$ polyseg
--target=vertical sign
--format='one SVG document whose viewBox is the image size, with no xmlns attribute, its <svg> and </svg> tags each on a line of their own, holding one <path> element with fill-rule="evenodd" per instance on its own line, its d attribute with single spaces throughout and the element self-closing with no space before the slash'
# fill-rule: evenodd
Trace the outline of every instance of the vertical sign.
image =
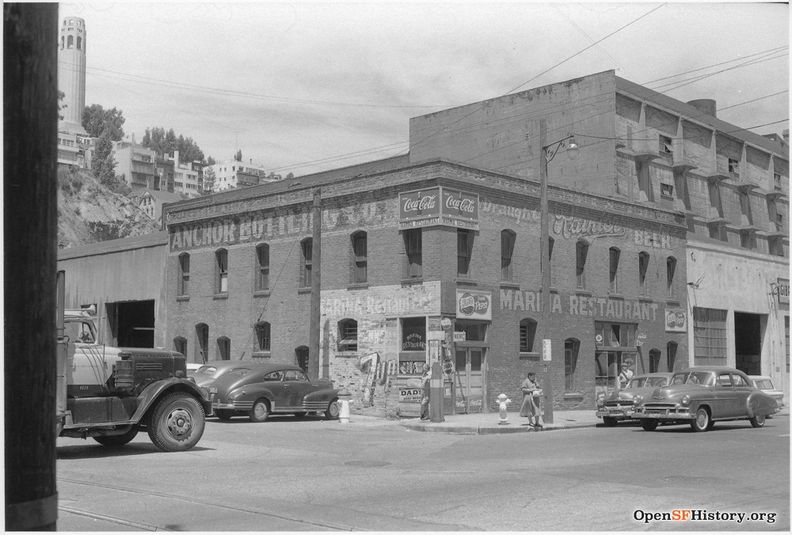
<svg viewBox="0 0 792 535">
<path fill-rule="evenodd" d="M 551 343 L 551 339 L 542 339 L 542 360 L 545 362 L 550 362 L 552 358 Z"/>
</svg>

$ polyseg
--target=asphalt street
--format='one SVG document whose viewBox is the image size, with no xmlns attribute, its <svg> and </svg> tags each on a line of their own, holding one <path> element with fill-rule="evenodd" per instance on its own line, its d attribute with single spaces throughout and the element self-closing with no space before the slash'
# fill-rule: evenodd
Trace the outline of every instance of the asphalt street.
<svg viewBox="0 0 792 535">
<path fill-rule="evenodd" d="M 649 433 L 636 426 L 570 428 L 553 432 L 470 435 L 418 432 L 386 420 L 353 425 L 310 418 L 276 417 L 260 425 L 239 418 L 225 423 L 210 417 L 203 439 L 195 449 L 179 453 L 162 453 L 142 434 L 121 450 L 108 449 L 90 440 L 58 439 L 59 531 L 315 531 L 338 530 L 397 531 L 553 531 L 714 531 L 789 531 L 789 415 L 784 414 L 768 420 L 764 429 L 753 429 L 748 422 L 719 423 L 710 432 L 693 433 L 688 426 L 664 427 Z M 706 520 L 659 521 L 676 510 L 690 510 Z M 744 517 L 725 518 L 724 513 L 747 513 Z"/>
</svg>

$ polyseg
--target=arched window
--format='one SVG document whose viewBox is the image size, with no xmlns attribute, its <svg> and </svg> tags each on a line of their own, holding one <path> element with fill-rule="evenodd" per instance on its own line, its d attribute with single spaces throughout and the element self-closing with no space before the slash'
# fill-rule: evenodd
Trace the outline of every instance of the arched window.
<svg viewBox="0 0 792 535">
<path fill-rule="evenodd" d="M 296 365 L 300 367 L 304 372 L 308 373 L 309 359 L 309 348 L 306 346 L 300 346 L 295 349 L 295 355 Z"/>
<path fill-rule="evenodd" d="M 358 324 L 356 320 L 347 318 L 338 322 L 338 334 L 337 338 L 338 342 L 338 351 L 358 351 Z"/>
<path fill-rule="evenodd" d="M 526 353 L 534 352 L 534 345 L 536 332 L 537 322 L 530 318 L 525 318 L 520 321 L 519 328 L 519 350 L 521 353 L 528 352 Z"/>
<path fill-rule="evenodd" d="M 301 260 L 300 283 L 300 288 L 310 288 L 312 285 L 312 238 L 306 238 L 301 241 L 301 248 L 302 256 Z"/>
<path fill-rule="evenodd" d="M 422 278 L 422 228 L 410 229 L 402 231 L 404 251 L 403 278 L 408 279 Z"/>
<path fill-rule="evenodd" d="M 620 254 L 620 250 L 614 246 L 609 249 L 609 288 L 611 292 L 618 293 L 619 289 L 618 280 L 618 273 Z"/>
<path fill-rule="evenodd" d="M 468 278 L 471 274 L 470 270 L 470 266 L 472 255 L 474 236 L 473 231 L 468 229 L 457 229 L 457 273 L 458 277 Z"/>
<path fill-rule="evenodd" d="M 677 263 L 676 258 L 672 256 L 668 256 L 666 264 L 667 284 L 667 288 L 668 296 L 674 296 L 674 279 Z"/>
<path fill-rule="evenodd" d="M 219 360 L 230 360 L 230 351 L 231 345 L 229 337 L 222 336 L 217 339 L 217 356 Z"/>
<path fill-rule="evenodd" d="M 639 287 L 641 294 L 645 295 L 647 290 L 646 278 L 648 270 L 649 262 L 649 254 L 644 251 L 639 253 L 638 263 L 639 271 Z"/>
<path fill-rule="evenodd" d="M 228 293 L 228 251 L 225 249 L 220 249 L 215 252 L 216 264 L 216 293 Z"/>
<path fill-rule="evenodd" d="M 567 392 L 572 392 L 576 391 L 575 377 L 579 351 L 580 341 L 574 338 L 565 339 L 564 345 L 565 367 L 565 388 Z"/>
<path fill-rule="evenodd" d="M 254 352 L 254 356 L 269 356 L 271 349 L 271 326 L 269 322 L 257 322 L 254 327 L 255 333 L 255 337 L 256 347 Z"/>
<path fill-rule="evenodd" d="M 254 291 L 263 291 L 269 289 L 270 253 L 269 250 L 269 245 L 264 243 L 256 245 L 256 266 Z"/>
<path fill-rule="evenodd" d="M 669 372 L 673 372 L 675 364 L 678 344 L 673 341 L 669 341 L 666 348 L 667 360 L 667 367 Z"/>
<path fill-rule="evenodd" d="M 350 279 L 351 283 L 356 284 L 367 283 L 367 233 L 363 231 L 355 232 L 351 237 L 351 250 L 352 257 Z"/>
<path fill-rule="evenodd" d="M 659 367 L 661 355 L 660 349 L 653 349 L 649 351 L 649 373 L 655 373 L 659 371 Z"/>
<path fill-rule="evenodd" d="M 501 230 L 501 281 L 510 282 L 513 280 L 513 255 L 516 238 L 516 233 L 509 229 Z"/>
<path fill-rule="evenodd" d="M 187 339 L 181 336 L 178 336 L 173 339 L 174 346 L 174 350 L 186 356 L 187 354 Z"/>
<path fill-rule="evenodd" d="M 69 49 L 73 48 L 74 44 L 74 38 L 72 35 L 68 35 L 67 40 L 67 48 Z"/>
<path fill-rule="evenodd" d="M 209 329 L 207 324 L 203 323 L 197 323 L 195 329 L 196 338 L 195 351 L 195 362 L 200 363 L 205 363 L 209 358 L 208 350 L 209 336 Z"/>
<path fill-rule="evenodd" d="M 187 253 L 181 253 L 178 258 L 179 275 L 178 284 L 178 296 L 187 296 L 189 292 L 190 264 L 190 255 Z"/>
<path fill-rule="evenodd" d="M 578 240 L 576 244 L 576 267 L 577 287 L 582 289 L 586 287 L 585 280 L 585 268 L 589 245 L 587 241 L 583 240 Z"/>
<path fill-rule="evenodd" d="M 78 36 L 77 39 L 77 44 L 76 48 L 79 50 L 83 49 L 82 48 L 82 38 Z"/>
<path fill-rule="evenodd" d="M 61 40 L 60 49 L 63 50 L 65 46 L 65 36 L 61 36 Z"/>
</svg>

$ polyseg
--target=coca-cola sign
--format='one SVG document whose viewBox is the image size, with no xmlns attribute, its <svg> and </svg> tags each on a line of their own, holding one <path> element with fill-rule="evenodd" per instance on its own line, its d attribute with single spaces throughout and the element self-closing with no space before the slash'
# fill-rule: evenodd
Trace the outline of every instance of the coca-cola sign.
<svg viewBox="0 0 792 535">
<path fill-rule="evenodd" d="M 439 186 L 438 187 L 399 194 L 400 214 L 400 228 L 404 229 L 440 225 L 478 230 L 478 208 L 479 200 L 477 194 L 468 193 Z"/>
</svg>

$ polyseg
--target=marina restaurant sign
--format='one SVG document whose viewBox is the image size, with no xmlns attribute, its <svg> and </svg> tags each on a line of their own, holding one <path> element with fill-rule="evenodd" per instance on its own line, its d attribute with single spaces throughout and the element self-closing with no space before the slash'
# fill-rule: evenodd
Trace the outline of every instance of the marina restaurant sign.
<svg viewBox="0 0 792 535">
<path fill-rule="evenodd" d="M 399 230 L 441 225 L 477 230 L 479 221 L 478 213 L 479 207 L 479 195 L 439 186 L 430 188 L 399 194 Z"/>
</svg>

